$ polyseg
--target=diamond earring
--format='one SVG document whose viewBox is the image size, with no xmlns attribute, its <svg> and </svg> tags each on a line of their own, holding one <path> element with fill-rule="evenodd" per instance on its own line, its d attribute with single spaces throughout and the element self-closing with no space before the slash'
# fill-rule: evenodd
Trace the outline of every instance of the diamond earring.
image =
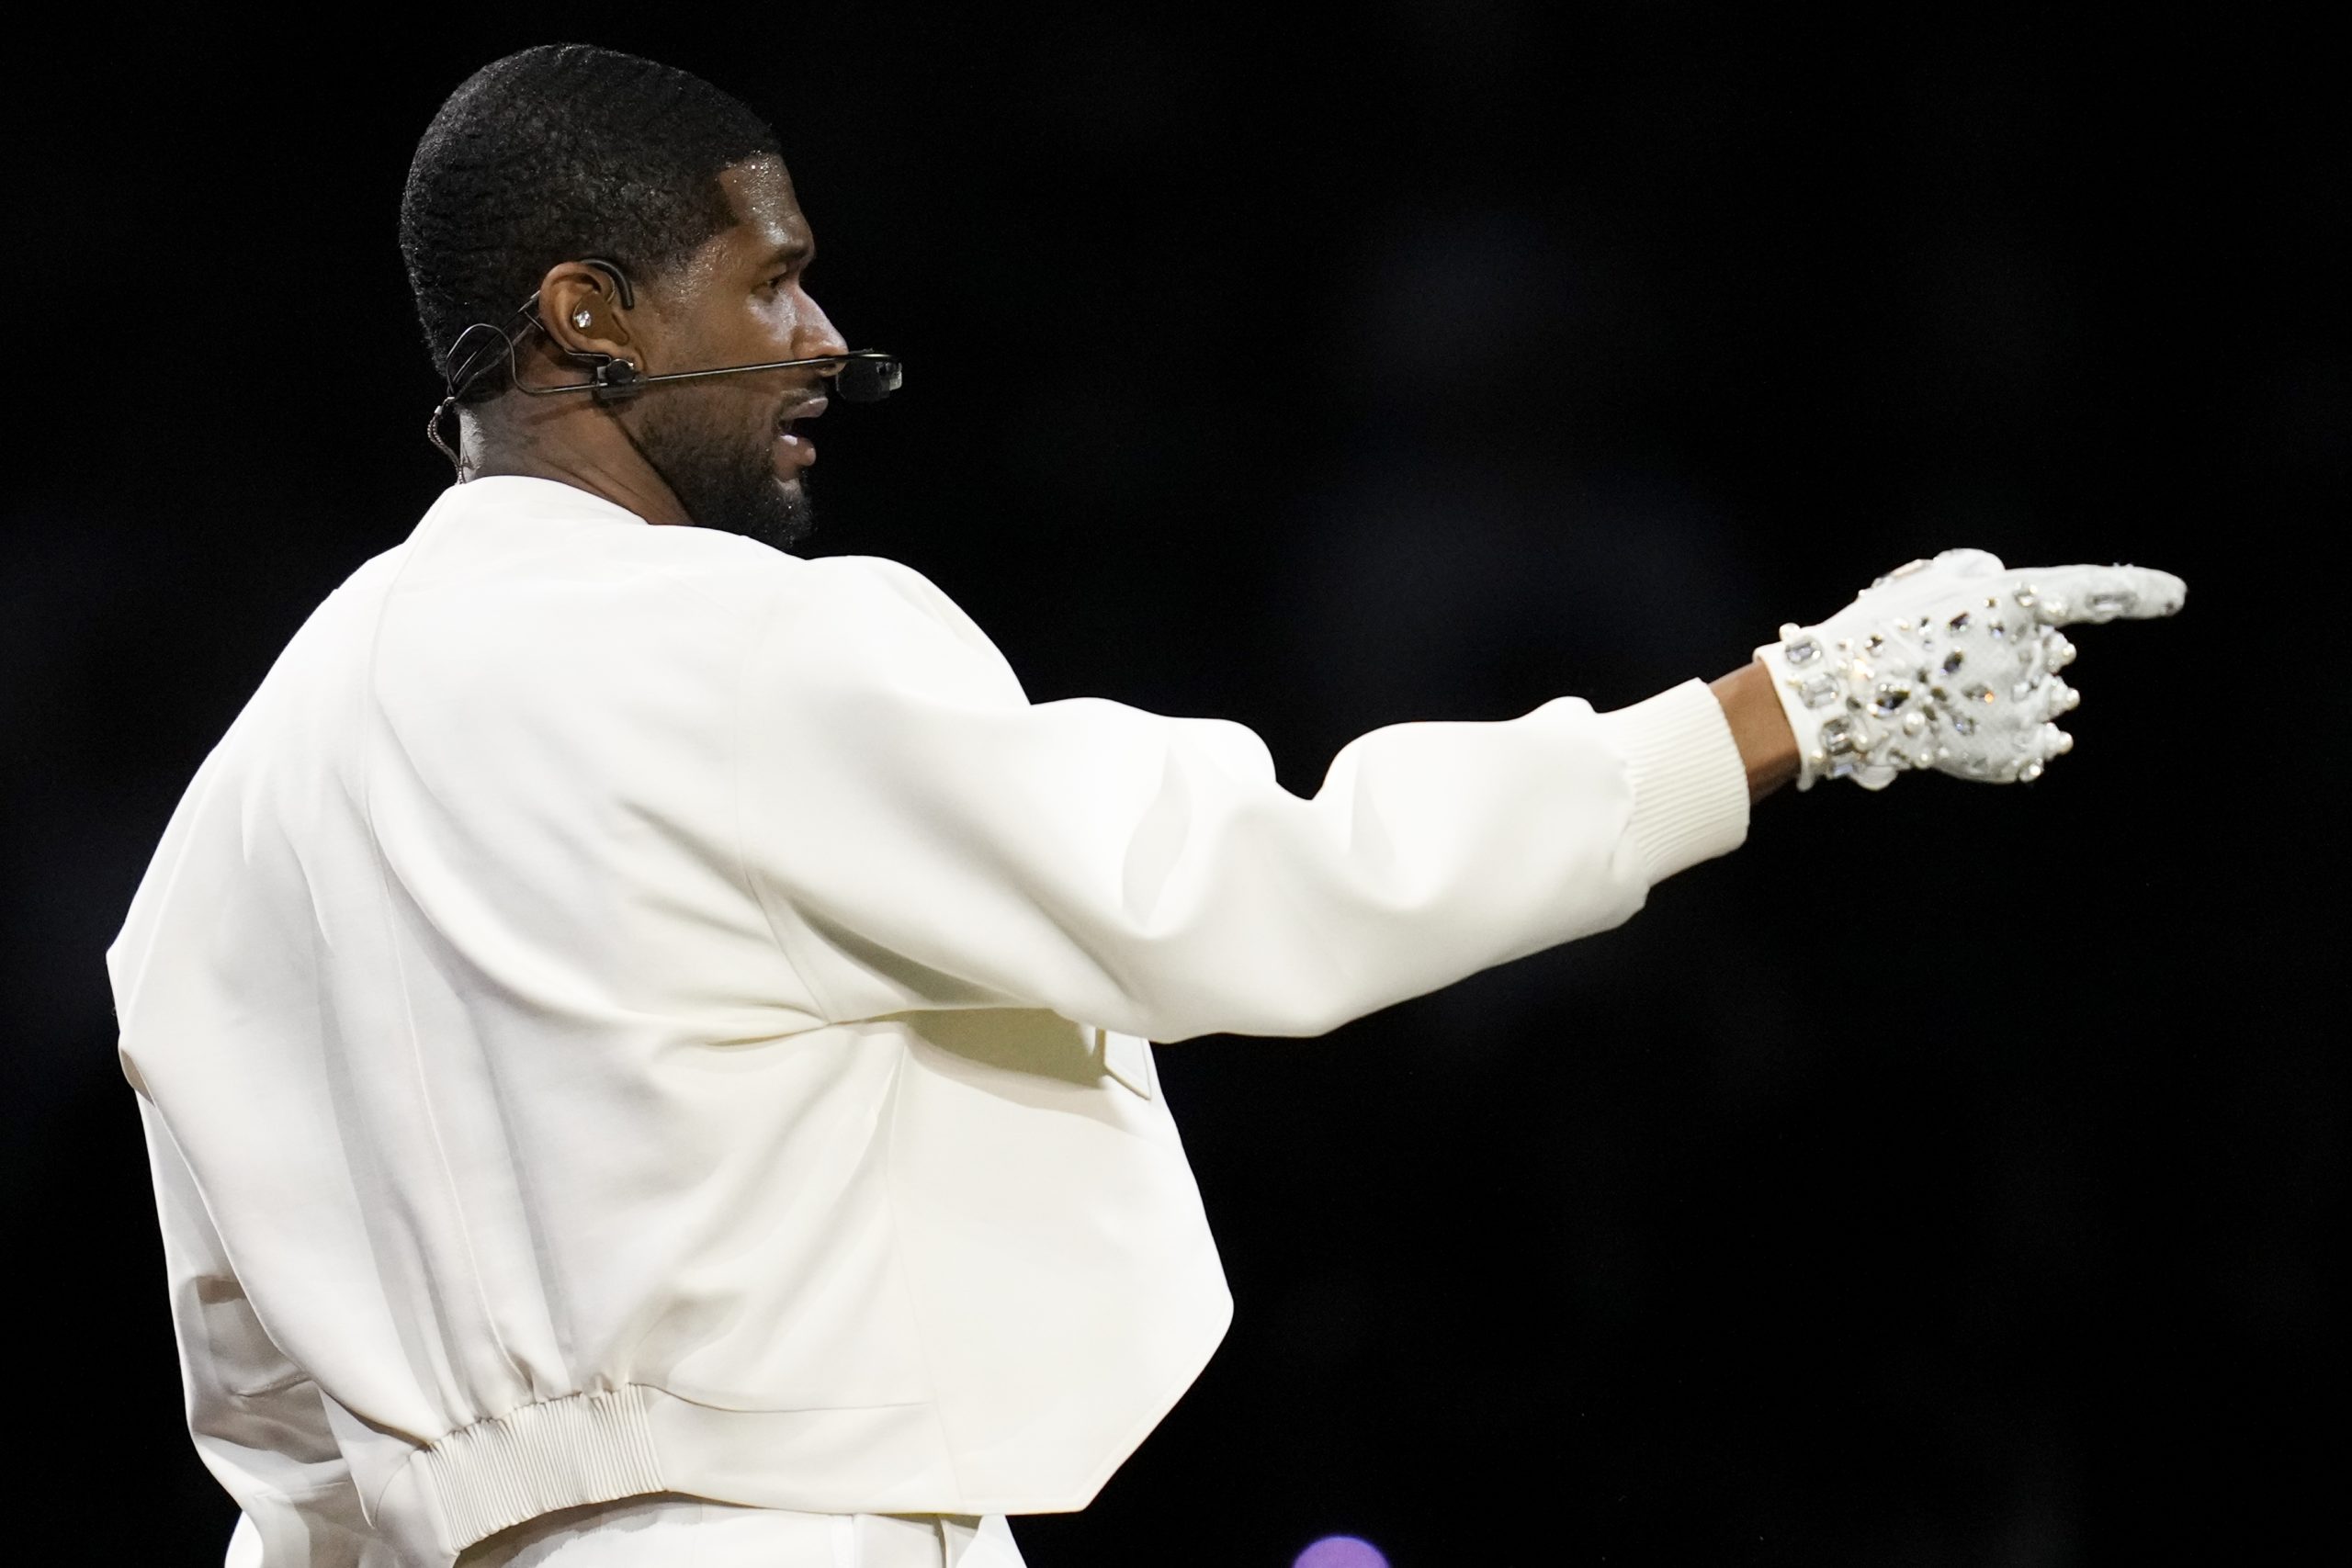
<svg viewBox="0 0 2352 1568">
<path fill-rule="evenodd" d="M 571 317 L 571 323 L 577 328 L 584 330 L 591 326 L 594 319 L 592 311 L 588 308 L 583 307 L 575 310 Z"/>
</svg>

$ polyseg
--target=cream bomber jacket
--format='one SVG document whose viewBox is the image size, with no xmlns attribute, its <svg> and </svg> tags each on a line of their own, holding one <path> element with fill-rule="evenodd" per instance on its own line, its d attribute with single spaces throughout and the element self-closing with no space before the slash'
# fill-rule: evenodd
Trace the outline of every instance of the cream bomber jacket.
<svg viewBox="0 0 2352 1568">
<path fill-rule="evenodd" d="M 994 1514 L 1082 1507 L 1191 1382 L 1224 1333 L 1231 1303 L 1148 1044 L 1217 1032 L 1306 1036 L 1509 959 L 1623 921 L 1661 877 L 1743 841 L 1748 812 L 1742 766 L 1717 703 L 1698 681 L 1611 715 L 1563 698 L 1511 722 L 1400 724 L 1348 745 L 1312 800 L 1285 793 L 1250 730 L 1085 699 L 1033 704 L 982 632 L 912 570 L 872 558 L 799 559 L 716 530 L 659 525 L 555 481 L 491 477 L 447 491 L 405 541 L 358 569 L 304 625 L 187 788 L 108 955 L 126 1067 L 148 1129 L 192 1433 L 270 1567 L 451 1560 L 468 1544 L 545 1511 L 662 1490 L 805 1512 Z"/>
</svg>

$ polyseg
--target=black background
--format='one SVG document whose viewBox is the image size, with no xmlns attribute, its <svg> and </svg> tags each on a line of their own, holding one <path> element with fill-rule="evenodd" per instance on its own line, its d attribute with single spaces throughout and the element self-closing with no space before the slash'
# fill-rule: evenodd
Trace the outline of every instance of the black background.
<svg viewBox="0 0 2352 1568">
<path fill-rule="evenodd" d="M 1887 567 L 1959 543 L 2025 562 L 2141 560 L 2192 585 L 2179 620 L 2084 632 L 2077 750 L 2030 789 L 1908 778 L 1880 796 L 1841 785 L 1766 802 L 1742 852 L 1670 881 L 1634 922 L 1304 1043 L 1203 1040 L 1159 1053 L 1238 1297 L 1236 1328 L 1195 1389 L 1084 1514 L 1020 1523 L 1032 1564 L 1284 1565 L 1318 1533 L 1362 1533 L 1405 1568 L 1476 1562 L 2018 1564 L 2254 1559 L 2342 1512 L 2342 589 L 2321 563 L 2346 513 L 2340 79 L 2264 11 L 1984 14 L 1490 4 L 1227 11 L 1064 6 L 351 11 L 267 29 L 213 20 L 89 29 L 15 57 L 8 328 L 13 400 L 0 645 L 11 1290 L 11 1553 L 52 1562 L 212 1562 L 233 1515 L 186 1445 L 145 1170 L 100 962 L 177 792 L 304 615 L 361 559 L 397 542 L 449 476 L 419 433 L 434 397 L 393 237 L 413 140 L 470 69 L 523 44 L 578 37 L 695 69 L 776 121 L 822 250 L 809 285 L 850 337 L 906 356 L 901 397 L 826 421 L 816 551 L 890 554 L 926 571 L 989 628 L 1038 698 L 1087 694 L 1253 726 L 1303 793 L 1348 738 L 1385 721 L 1510 716 L 1564 693 L 1611 706 L 1738 665 L 1782 618 L 1819 619 Z"/>
</svg>

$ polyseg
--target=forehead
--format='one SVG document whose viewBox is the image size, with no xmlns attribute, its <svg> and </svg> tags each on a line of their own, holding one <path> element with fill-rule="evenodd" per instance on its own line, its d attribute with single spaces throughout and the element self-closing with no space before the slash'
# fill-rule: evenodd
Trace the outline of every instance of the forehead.
<svg viewBox="0 0 2352 1568">
<path fill-rule="evenodd" d="M 782 160 L 771 154 L 760 154 L 723 170 L 718 179 L 736 222 L 718 238 L 732 257 L 747 264 L 764 261 L 781 250 L 806 249 L 811 243 L 810 231 Z"/>
</svg>

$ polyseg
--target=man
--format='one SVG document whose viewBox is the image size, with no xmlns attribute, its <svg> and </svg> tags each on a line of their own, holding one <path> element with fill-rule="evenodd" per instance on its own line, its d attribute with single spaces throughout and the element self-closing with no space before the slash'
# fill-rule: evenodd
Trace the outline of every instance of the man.
<svg viewBox="0 0 2352 1568">
<path fill-rule="evenodd" d="M 2181 584 L 2132 568 L 2016 572 L 1968 550 L 1905 568 L 1816 627 L 1790 626 L 1745 670 L 1607 715 L 1564 698 L 1510 723 L 1397 725 L 1351 743 L 1311 801 L 1287 795 L 1248 730 L 1088 700 L 1032 705 L 983 633 L 930 582 L 887 560 L 786 555 L 808 527 L 810 437 L 846 346 L 804 287 L 813 242 L 768 127 L 706 83 L 640 59 L 570 46 L 501 60 L 459 87 L 424 137 L 405 192 L 401 234 L 428 344 L 450 382 L 459 478 L 403 543 L 364 565 L 307 622 L 189 786 L 109 956 L 129 1075 L 148 1132 L 195 1440 L 243 1513 L 231 1560 L 261 1564 L 1017 1564 L 1005 1514 L 1081 1507 L 1179 1396 L 1223 1336 L 1230 1302 L 1147 1043 L 1220 1032 L 1303 1036 L 1631 916 L 1656 882 L 1744 840 L 1751 800 L 1785 782 L 1933 770 L 1998 782 L 2033 777 L 2065 744 L 2064 622 L 2177 610 Z M 582 392 L 616 366 L 637 377 L 786 362 L 791 368 Z"/>
</svg>

